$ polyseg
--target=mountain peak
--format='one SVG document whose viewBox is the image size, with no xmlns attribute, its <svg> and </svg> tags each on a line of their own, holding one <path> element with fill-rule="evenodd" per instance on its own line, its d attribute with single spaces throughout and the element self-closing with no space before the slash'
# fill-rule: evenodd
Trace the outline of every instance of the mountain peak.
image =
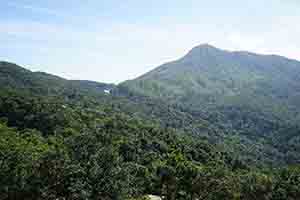
<svg viewBox="0 0 300 200">
<path fill-rule="evenodd" d="M 203 43 L 205 44 L 201 44 L 193 48 L 194 49 L 218 49 L 216 47 L 207 43 Z"/>
<path fill-rule="evenodd" d="M 217 53 L 222 51 L 222 50 L 215 47 L 209 44 L 202 44 L 200 45 L 199 45 L 193 48 L 189 51 L 185 57 L 191 57 L 191 56 L 193 57 L 201 55 L 206 55 L 204 56 L 208 55 L 213 54 L 213 55 Z"/>
<path fill-rule="evenodd" d="M 207 57 L 214 57 L 220 55 L 222 55 L 227 52 L 221 49 L 216 48 L 216 47 L 206 43 L 207 44 L 202 44 L 195 47 L 190 50 L 183 58 L 183 60 L 187 60 L 191 61 L 192 60 L 196 62 L 199 62 L 204 59 L 205 60 L 209 58 Z"/>
</svg>

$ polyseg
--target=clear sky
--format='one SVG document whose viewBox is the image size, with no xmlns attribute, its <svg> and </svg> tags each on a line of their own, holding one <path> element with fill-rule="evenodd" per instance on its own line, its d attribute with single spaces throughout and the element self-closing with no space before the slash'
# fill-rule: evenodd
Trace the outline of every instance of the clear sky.
<svg viewBox="0 0 300 200">
<path fill-rule="evenodd" d="M 136 77 L 148 71 L 165 62 L 173 60 L 182 56 L 193 47 L 202 43 L 208 43 L 220 48 L 232 50 L 247 50 L 259 53 L 278 54 L 300 60 L 300 0 L 174 0 L 2 0 L 0 6 L 0 60 L 13 62 L 35 71 L 43 71 L 72 79 L 84 79 L 115 83 Z"/>
</svg>

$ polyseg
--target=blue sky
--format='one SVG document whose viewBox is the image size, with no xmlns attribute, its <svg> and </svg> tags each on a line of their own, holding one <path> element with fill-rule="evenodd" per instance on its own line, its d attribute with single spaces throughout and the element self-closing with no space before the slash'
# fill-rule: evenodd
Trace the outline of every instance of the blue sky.
<svg viewBox="0 0 300 200">
<path fill-rule="evenodd" d="M 300 60 L 300 2 L 296 0 L 270 0 L 266 1 L 258 0 L 229 0 L 225 1 L 215 0 L 153 0 L 149 1 L 139 0 L 44 0 L 7 0 L 0 3 L 0 60 L 14 62 L 35 71 L 43 71 L 72 79 L 84 79 L 117 83 L 140 75 L 165 62 L 176 59 L 182 56 L 193 47 L 202 43 L 209 43 L 223 49 L 236 50 L 245 50 L 268 54 L 278 54 Z"/>
</svg>

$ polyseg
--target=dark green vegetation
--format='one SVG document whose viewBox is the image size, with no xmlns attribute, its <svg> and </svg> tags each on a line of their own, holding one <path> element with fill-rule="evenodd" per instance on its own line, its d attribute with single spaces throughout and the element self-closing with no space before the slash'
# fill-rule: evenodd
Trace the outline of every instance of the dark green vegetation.
<svg viewBox="0 0 300 200">
<path fill-rule="evenodd" d="M 189 199 L 218 200 L 253 200 L 295 200 L 300 198 L 300 169 L 298 165 L 300 156 L 297 108 L 297 86 L 298 62 L 276 57 L 273 65 L 269 65 L 269 56 L 263 57 L 243 52 L 233 53 L 219 50 L 206 45 L 194 49 L 185 58 L 157 69 L 136 80 L 130 81 L 117 86 L 85 81 L 71 81 L 43 73 L 34 73 L 11 63 L 0 62 L 0 199 L 18 200 L 25 199 L 104 199 L 140 199 L 147 194 L 165 196 L 167 200 Z M 112 94 L 106 94 L 103 90 L 110 90 Z M 259 59 L 255 64 L 252 57 Z M 249 57 L 249 61 L 244 61 L 244 57 Z M 279 66 L 286 64 L 288 69 Z M 266 64 L 260 64 L 264 59 Z"/>
</svg>

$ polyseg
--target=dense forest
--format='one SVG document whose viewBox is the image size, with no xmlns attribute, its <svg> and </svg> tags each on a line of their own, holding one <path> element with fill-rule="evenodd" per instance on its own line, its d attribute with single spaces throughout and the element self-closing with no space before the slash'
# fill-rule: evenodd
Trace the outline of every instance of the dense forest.
<svg viewBox="0 0 300 200">
<path fill-rule="evenodd" d="M 30 71 L 11 63 L 0 62 L 0 199 L 6 200 L 53 199 L 67 199 L 136 200 L 147 199 L 149 194 L 161 196 L 168 200 L 192 199 L 215 200 L 225 199 L 232 200 L 261 200 L 297 200 L 300 196 L 300 167 L 297 160 L 300 156 L 298 143 L 299 133 L 296 123 L 288 123 L 266 112 L 253 109 L 240 105 L 240 111 L 237 105 L 229 110 L 228 106 L 212 110 L 196 109 L 179 101 L 169 102 L 162 98 L 133 92 L 126 83 L 118 86 L 86 81 L 71 81 L 45 73 Z M 274 132 L 280 130 L 277 134 L 281 143 L 270 141 L 267 135 L 258 139 L 257 134 L 263 130 Z M 239 119 L 247 124 L 254 123 L 254 125 L 246 127 L 239 127 Z M 230 112 L 232 118 L 228 118 Z"/>
</svg>

